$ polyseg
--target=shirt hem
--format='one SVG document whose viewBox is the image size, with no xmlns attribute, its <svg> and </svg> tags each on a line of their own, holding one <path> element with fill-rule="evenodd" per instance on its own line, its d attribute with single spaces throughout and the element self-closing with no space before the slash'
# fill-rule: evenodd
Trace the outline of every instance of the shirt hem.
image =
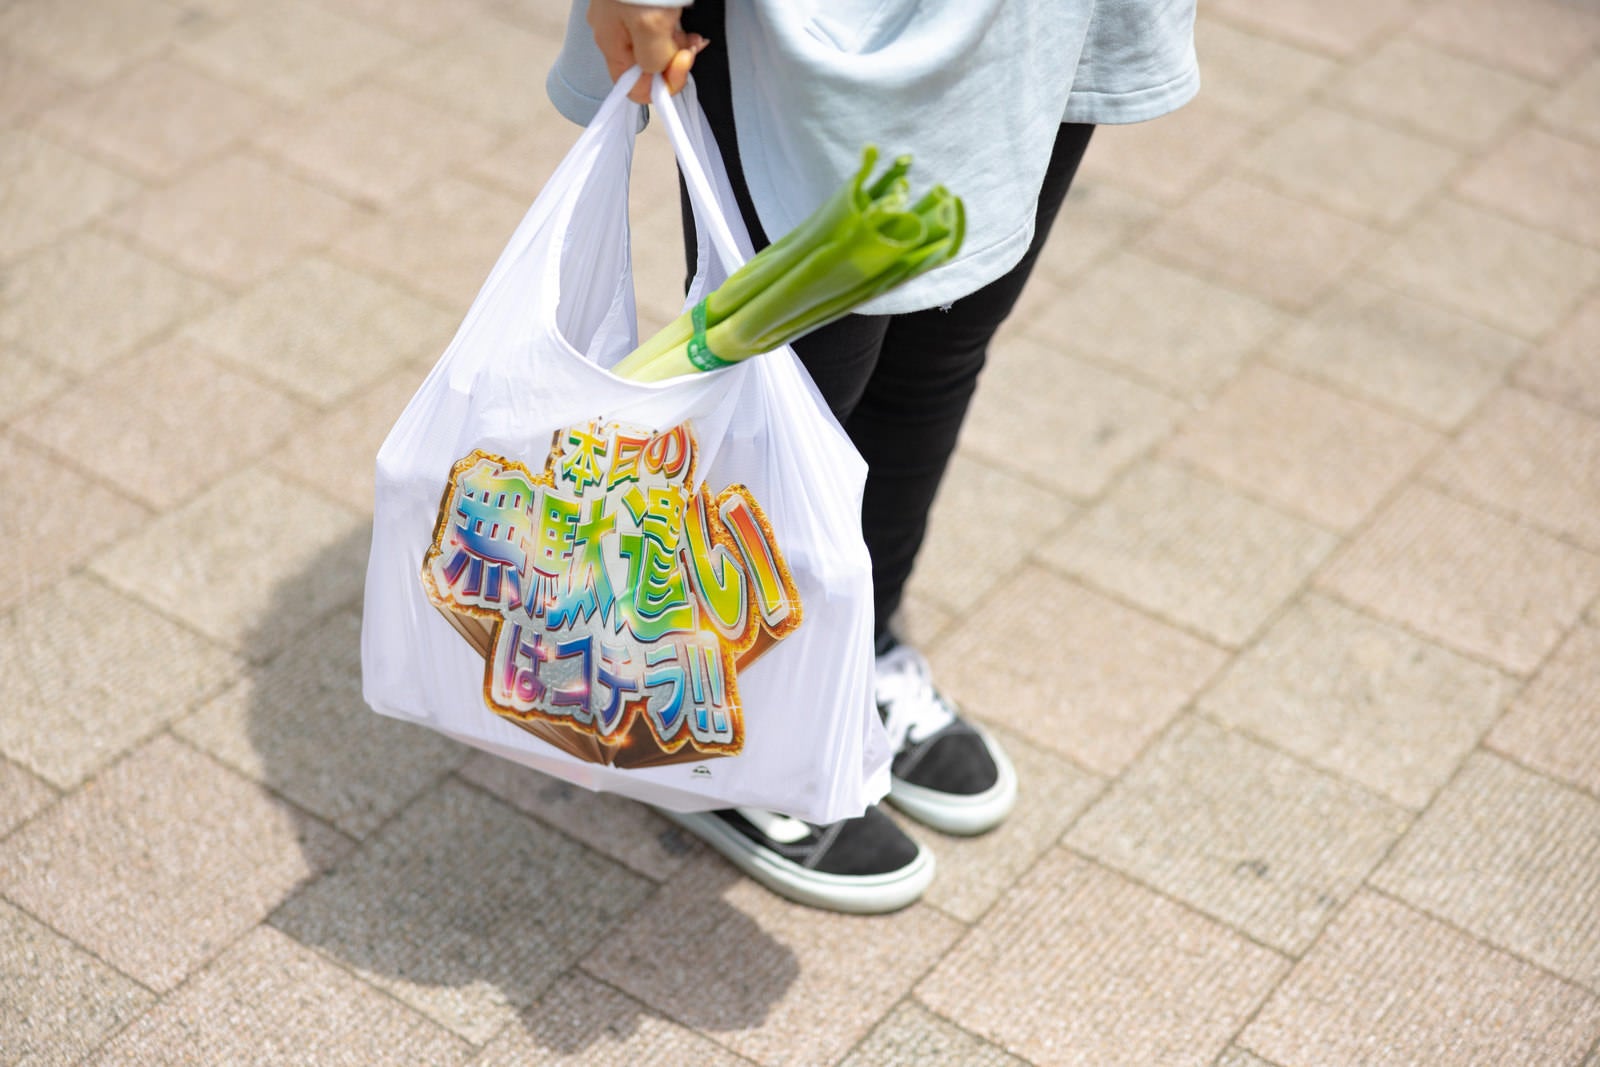
<svg viewBox="0 0 1600 1067">
<path fill-rule="evenodd" d="M 1199 91 L 1201 78 L 1198 65 L 1192 65 L 1180 75 L 1165 83 L 1128 93 L 1106 93 L 1089 90 L 1074 90 L 1069 96 L 1062 122 L 1107 125 L 1128 124 L 1150 120 L 1172 112 L 1190 101 Z"/>
<path fill-rule="evenodd" d="M 945 306 L 971 294 L 1002 277 L 1022 260 L 1033 238 L 1034 220 L 1031 213 L 1025 224 L 1006 237 L 970 255 L 963 253 L 957 259 L 859 307 L 856 313 L 872 315 L 900 314 Z"/>
</svg>

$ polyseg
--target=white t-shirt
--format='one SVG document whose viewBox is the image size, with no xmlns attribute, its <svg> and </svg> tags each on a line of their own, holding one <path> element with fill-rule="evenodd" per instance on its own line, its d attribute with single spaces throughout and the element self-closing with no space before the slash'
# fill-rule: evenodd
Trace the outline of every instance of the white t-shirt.
<svg viewBox="0 0 1600 1067">
<path fill-rule="evenodd" d="M 728 0 L 724 30 L 733 100 L 743 170 L 762 228 L 774 239 L 796 226 L 858 168 L 862 145 L 875 142 L 885 158 L 910 153 L 912 195 L 938 181 L 966 203 L 967 235 L 958 258 L 859 309 L 868 313 L 896 313 L 947 304 L 1000 277 L 1020 260 L 1032 238 L 1035 204 L 1060 122 L 1110 124 L 1143 121 L 1176 109 L 1198 92 L 1199 77 L 1193 42 L 1193 0 Z M 585 19 L 586 0 L 576 0 L 563 50 L 546 83 L 555 106 L 574 122 L 588 122 L 611 83 Z"/>
</svg>

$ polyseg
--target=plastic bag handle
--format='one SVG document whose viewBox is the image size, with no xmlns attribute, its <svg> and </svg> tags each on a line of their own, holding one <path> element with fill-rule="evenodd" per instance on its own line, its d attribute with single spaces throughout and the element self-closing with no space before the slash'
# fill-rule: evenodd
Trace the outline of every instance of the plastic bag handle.
<svg viewBox="0 0 1600 1067">
<path fill-rule="evenodd" d="M 683 98 L 670 96 L 664 77 L 658 74 L 652 78 L 652 101 L 664 124 L 700 222 L 706 229 L 727 273 L 731 274 L 744 264 L 745 257 L 720 206 L 694 137 L 687 130 L 682 113 Z"/>
</svg>

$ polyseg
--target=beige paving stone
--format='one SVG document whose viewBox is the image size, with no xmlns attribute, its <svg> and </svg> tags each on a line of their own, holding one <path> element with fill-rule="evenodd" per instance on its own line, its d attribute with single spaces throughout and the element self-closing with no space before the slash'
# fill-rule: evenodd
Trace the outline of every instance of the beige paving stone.
<svg viewBox="0 0 1600 1067">
<path fill-rule="evenodd" d="M 1408 36 L 1395 37 L 1327 84 L 1327 100 L 1464 148 L 1482 148 L 1494 142 L 1517 115 L 1542 94 L 1538 85 L 1532 81 L 1450 55 Z"/>
<path fill-rule="evenodd" d="M 43 114 L 39 124 L 85 150 L 105 156 L 152 179 L 171 180 L 188 167 L 237 143 L 274 113 L 270 105 L 255 96 L 169 60 L 159 59 L 132 69 L 89 92 L 75 95 Z"/>
<path fill-rule="evenodd" d="M 185 16 L 180 6 L 139 0 L 98 0 L 93 4 L 18 3 L 8 5 L 0 14 L 0 38 L 15 49 L 75 79 L 92 82 L 105 80 L 126 66 L 163 50 L 176 36 Z"/>
<path fill-rule="evenodd" d="M 1024 1062 L 931 1013 L 912 1000 L 896 1007 L 862 1043 L 841 1063 L 840 1067 L 991 1067 L 1025 1067 Z"/>
<path fill-rule="evenodd" d="M 1302 584 L 1335 546 L 1335 537 L 1323 529 L 1281 513 L 1216 484 L 1164 463 L 1148 463 L 1134 470 L 1098 505 L 1040 553 L 1046 562 L 1233 648 L 1245 642 Z"/>
<path fill-rule="evenodd" d="M 582 132 L 581 128 L 563 119 L 531 123 L 497 149 L 463 161 L 469 176 L 495 185 L 519 200 L 531 204 Z M 653 124 L 637 137 L 637 145 L 646 144 L 658 122 Z M 632 176 L 642 176 L 637 162 Z"/>
<path fill-rule="evenodd" d="M 1410 814 L 1338 778 L 1314 772 L 1299 762 L 1199 717 L 1182 720 L 1115 783 L 1067 835 L 1068 844 L 1288 954 L 1302 953 L 1412 821 Z"/>
<path fill-rule="evenodd" d="M 481 1045 L 512 1021 L 582 955 L 609 938 L 646 898 L 652 883 L 463 784 L 447 779 L 379 831 L 345 862 L 280 908 L 271 925 L 303 944 L 315 948 L 379 988 L 465 1039 Z"/>
<path fill-rule="evenodd" d="M 403 369 L 387 375 L 374 386 L 345 397 L 326 416 L 299 425 L 285 443 L 267 458 L 266 464 L 283 475 L 345 505 L 369 514 L 373 510 L 375 457 L 383 441 L 424 378 L 422 372 Z"/>
<path fill-rule="evenodd" d="M 45 66 L 39 61 L 17 54 L 4 44 L 0 44 L 0 126 L 22 124 L 30 120 L 40 111 L 73 89 L 73 83 Z"/>
<path fill-rule="evenodd" d="M 630 214 L 635 220 L 645 212 L 658 212 L 670 217 L 672 226 L 681 231 L 681 200 L 675 151 L 662 123 L 654 123 L 636 134 L 632 170 L 629 181 Z M 575 134 L 580 132 L 576 126 L 563 120 L 570 140 L 576 140 Z"/>
<path fill-rule="evenodd" d="M 137 182 L 72 150 L 60 146 L 29 130 L 0 130 L 0 263 L 13 260 L 62 236 L 139 192 Z"/>
<path fill-rule="evenodd" d="M 1209 1065 L 1287 967 L 1281 957 L 1154 893 L 1061 849 L 1046 855 L 917 988 L 917 997 L 940 1015 L 1034 1063 L 1044 1065 Z"/>
<path fill-rule="evenodd" d="M 1047 303 L 1027 324 L 1024 333 L 1056 348 L 1111 364 L 1160 389 L 1193 398 L 1209 394 L 1233 377 L 1248 355 L 1287 321 L 1283 314 L 1262 301 L 1134 254 L 1121 254 L 1105 261 Z"/>
<path fill-rule="evenodd" d="M 558 54 L 562 39 L 559 33 L 532 30 L 492 17 L 476 16 L 460 30 L 384 71 L 383 79 L 417 96 L 499 128 L 520 131 L 537 124 L 565 123 L 548 100 L 543 79 Z"/>
<path fill-rule="evenodd" d="M 479 158 L 499 139 L 491 129 L 381 85 L 363 85 L 315 111 L 265 129 L 257 139 L 259 144 L 346 196 L 386 204 L 463 161 Z"/>
<path fill-rule="evenodd" d="M 301 260 L 188 327 L 182 336 L 296 393 L 323 404 L 339 400 L 426 353 L 438 354 L 455 328 L 455 316 L 387 282 L 321 258 Z"/>
<path fill-rule="evenodd" d="M 1600 12 L 1568 4 L 1537 2 L 1509 5 L 1500 0 L 1445 0 L 1426 9 L 1414 23 L 1412 32 L 1446 50 L 1540 81 L 1554 82 L 1591 55 L 1600 38 Z"/>
<path fill-rule="evenodd" d="M 1538 107 L 1537 114 L 1542 121 L 1559 130 L 1593 143 L 1600 143 L 1600 112 L 1592 106 L 1592 101 L 1600 95 L 1600 57 L 1591 61 L 1569 80 L 1561 90 L 1548 98 Z"/>
<path fill-rule="evenodd" d="M 82 575 L 72 577 L 0 618 L 0 702 L 9 712 L 0 723 L 0 750 L 59 788 L 71 789 L 199 702 L 229 684 L 241 667 L 239 660 L 137 603 Z"/>
<path fill-rule="evenodd" d="M 1072 282 L 1086 267 L 1120 248 L 1160 216 L 1162 210 L 1159 205 L 1109 184 L 1086 179 L 1074 183 L 1055 221 L 1037 262 L 1038 277 L 1059 282 Z M 1037 281 L 1025 290 L 1013 317 L 1023 319 L 1031 306 L 1036 307 L 1056 299 L 1058 294 L 1050 287 Z"/>
<path fill-rule="evenodd" d="M 346 201 L 249 155 L 229 155 L 188 173 L 175 183 L 148 193 L 114 215 L 110 221 L 113 227 L 175 260 L 186 269 L 238 287 L 259 281 L 301 254 L 336 238 L 356 222 L 361 214 Z"/>
<path fill-rule="evenodd" d="M 1245 1030 L 1240 1043 L 1288 1067 L 1423 1064 L 1451 1065 L 1488 1064 L 1529 1067 L 1575 1063 L 1600 1027 L 1600 1009 L 1593 996 L 1378 895 L 1367 893 L 1354 900 Z"/>
<path fill-rule="evenodd" d="M 1028 567 L 942 640 L 932 661 L 941 689 L 974 715 L 1018 733 L 1029 744 L 1070 757 L 1097 773 L 1116 776 L 1160 732 L 1227 659 L 1221 650 L 1038 567 Z"/>
<path fill-rule="evenodd" d="M 1160 122 L 1105 126 L 1097 130 L 1080 170 L 1086 180 L 1102 181 L 1122 187 L 1139 196 L 1166 205 L 1176 204 L 1191 194 L 1235 156 L 1252 133 L 1252 123 L 1201 95 Z"/>
<path fill-rule="evenodd" d="M 347 13 L 361 20 L 377 24 L 392 32 L 415 42 L 427 42 L 459 29 L 462 25 L 481 13 L 482 7 L 476 0 L 329 0 L 328 6 Z"/>
<path fill-rule="evenodd" d="M 1204 94 L 1211 103 L 1246 120 L 1256 122 L 1273 119 L 1293 108 L 1337 69 L 1337 64 L 1321 55 L 1229 24 L 1202 9 L 1195 23 L 1196 46 L 1204 74 Z"/>
<path fill-rule="evenodd" d="M 635 160 L 636 175 L 631 184 L 630 232 L 633 284 L 640 320 L 639 336 L 651 336 L 644 320 L 666 324 L 683 311 L 685 300 L 685 261 L 680 210 L 675 189 L 670 201 L 661 196 L 657 181 L 641 181 L 641 162 Z M 668 168 L 658 179 L 676 173 L 669 163 Z"/>
<path fill-rule="evenodd" d="M 366 518 L 266 473 L 249 470 L 233 475 L 147 525 L 142 531 L 98 556 L 93 568 L 104 580 L 169 614 L 181 616 L 195 629 L 257 662 L 270 658 L 300 630 L 359 596 L 369 542 Z"/>
<path fill-rule="evenodd" d="M 628 190 L 628 205 L 634 290 L 642 318 L 647 314 L 670 321 L 684 309 L 686 297 L 686 270 L 682 211 L 676 176 L 676 162 L 669 145 L 659 136 L 646 136 L 638 138 Z M 641 324 L 641 335 L 648 335 Z"/>
<path fill-rule="evenodd" d="M 0 1040 L 8 1063 L 33 1064 L 75 1063 L 101 1041 L 137 1015 L 155 999 L 151 993 L 6 902 L 0 901 Z"/>
<path fill-rule="evenodd" d="M 335 833 L 295 812 L 260 789 L 172 738 L 161 735 L 102 773 L 92 785 L 69 796 L 0 844 L 0 888 L 6 897 L 127 974 L 159 992 L 172 989 L 188 974 L 262 919 L 301 882 L 329 863 L 343 846 Z"/>
<path fill-rule="evenodd" d="M 1486 744 L 1524 765 L 1600 795 L 1600 721 L 1592 712 L 1600 703 L 1600 630 L 1591 625 L 1576 626 L 1488 736 Z"/>
<path fill-rule="evenodd" d="M 913 591 L 907 591 L 902 600 L 900 610 L 896 613 L 892 625 L 901 638 L 919 648 L 929 648 L 953 627 L 957 617 L 955 613 L 932 601 L 920 597 Z"/>
<path fill-rule="evenodd" d="M 1515 378 L 1517 384 L 1547 398 L 1600 416 L 1600 361 L 1594 358 L 1595 351 L 1600 351 L 1600 298 L 1590 298 L 1572 319 L 1517 368 Z"/>
<path fill-rule="evenodd" d="M 1076 512 L 1072 505 L 1058 496 L 1025 481 L 996 464 L 963 452 L 953 457 L 929 519 L 928 532 L 909 586 L 918 594 L 960 615 L 974 608 L 1031 555 L 1032 551 Z"/>
<path fill-rule="evenodd" d="M 483 0 L 486 7 L 503 18 L 526 25 L 540 33 L 559 32 L 564 30 L 569 9 L 559 0 Z"/>
<path fill-rule="evenodd" d="M 1372 44 L 1412 18 L 1421 4 L 1416 0 L 1388 3 L 1377 0 L 1365 0 L 1333 6 L 1319 4 L 1311 0 L 1217 0 L 1212 10 L 1237 22 L 1335 56 L 1350 56 L 1363 52 Z"/>
<path fill-rule="evenodd" d="M 962 433 L 962 447 L 967 456 L 996 466 L 1081 500 L 1099 494 L 1121 470 L 1140 458 L 1169 433 L 1184 406 L 1173 399 L 1027 337 L 1010 337 L 992 355 Z"/>
<path fill-rule="evenodd" d="M 374 221 L 354 231 L 334 246 L 342 258 L 350 263 L 399 280 L 457 312 L 458 316 L 466 311 L 529 205 L 474 183 L 448 177 L 406 197 Z"/>
<path fill-rule="evenodd" d="M 470 750 L 441 735 L 376 715 L 361 698 L 360 619 L 354 612 L 341 612 L 292 641 L 275 660 L 245 677 L 176 725 L 176 733 L 258 782 L 358 839 L 368 834 L 469 756 Z"/>
<path fill-rule="evenodd" d="M 742 877 L 719 858 L 707 853 L 690 863 L 660 890 L 644 912 L 584 959 L 583 968 L 676 1022 L 709 1036 L 738 1053 L 763 1064 L 834 1062 L 845 1054 L 952 944 L 964 928 L 935 910 L 917 905 L 890 916 L 860 917 L 824 912 L 789 903 Z"/>
<path fill-rule="evenodd" d="M 247 0 L 188 0 L 188 10 L 200 16 L 194 20 L 202 30 L 212 28 L 218 21 L 237 17 L 247 7 Z"/>
<path fill-rule="evenodd" d="M 1600 278 L 1600 252 L 1476 207 L 1443 200 L 1418 219 L 1374 264 L 1373 275 L 1402 289 L 1468 314 L 1490 325 L 1530 338 L 1537 338 L 1562 321 Z"/>
<path fill-rule="evenodd" d="M 1230 1047 L 1217 1062 L 1217 1067 L 1275 1067 L 1267 1061 L 1236 1047 Z"/>
<path fill-rule="evenodd" d="M 239 14 L 208 32 L 190 36 L 179 47 L 184 60 L 219 78 L 300 105 L 314 102 L 384 66 L 403 59 L 410 51 L 408 43 L 367 21 L 350 18 L 321 6 L 294 0 L 274 0 L 244 7 Z"/>
<path fill-rule="evenodd" d="M 143 507 L 70 470 L 60 460 L 10 435 L 0 435 L 0 542 L 11 547 L 0 562 L 0 610 L 47 589 L 107 549 L 108 545 L 141 525 L 149 514 Z"/>
<path fill-rule="evenodd" d="M 403 1065 L 464 1063 L 472 1047 L 353 977 L 345 971 L 269 927 L 252 930 L 210 966 L 121 1033 L 88 1062 L 97 1065 L 172 1063 L 255 1064 L 288 1063 L 346 1063 Z"/>
<path fill-rule="evenodd" d="M 1439 443 L 1436 433 L 1270 367 L 1250 367 L 1220 393 L 1210 405 L 1190 417 L 1163 450 L 1165 457 L 1186 462 L 1237 488 L 1256 495 L 1332 529 L 1347 530 L 1363 520 Z"/>
<path fill-rule="evenodd" d="M 1464 157 L 1461 152 L 1328 106 L 1313 104 L 1278 125 L 1271 134 L 1244 155 L 1243 168 L 1265 184 L 1289 196 L 1299 197 L 1361 220 L 1392 224 L 1403 220 L 1447 181 Z"/>
<path fill-rule="evenodd" d="M 1365 225 L 1232 177 L 1225 177 L 1170 213 L 1138 242 L 1135 249 L 1169 261 L 1216 281 L 1300 311 L 1308 310 L 1344 274 L 1373 250 L 1378 232 Z"/>
<path fill-rule="evenodd" d="M 133 351 L 140 344 L 165 332 L 184 317 L 208 309 L 218 297 L 214 287 L 154 260 L 123 241 L 85 230 L 43 248 L 8 272 L 5 294 L 0 297 L 0 337 L 23 346 L 55 367 L 82 377 Z"/>
<path fill-rule="evenodd" d="M 1600 245 L 1600 189 L 1595 180 L 1600 171 L 1600 147 L 1591 146 L 1535 128 L 1518 131 L 1463 176 L 1456 187 L 1461 195 L 1484 206 L 1560 236 L 1592 245 Z"/>
<path fill-rule="evenodd" d="M 1019 734 L 990 724 L 989 728 L 1016 768 L 1020 786 L 1017 806 L 999 828 L 977 837 L 956 837 L 942 834 L 902 818 L 900 824 L 934 851 L 938 864 L 937 876 L 922 900 L 966 923 L 976 922 L 1007 892 L 1018 877 L 1054 845 L 1105 784 L 1040 746 L 1035 746 Z"/>
<path fill-rule="evenodd" d="M 677 1067 L 688 1064 L 710 1067 L 735 1067 L 751 1063 L 700 1035 L 660 1017 L 637 1002 L 579 972 L 572 971 L 560 977 L 549 994 L 525 1014 L 521 1024 L 510 1024 L 472 1062 L 474 1067 L 523 1067 L 568 1065 L 590 1067 Z"/>
<path fill-rule="evenodd" d="M 20 348 L 8 343 L 0 343 L 0 424 L 4 424 L 41 406 L 70 385 L 70 380 L 40 360 L 26 353 Z M 0 318 L 5 314 L 0 309 Z"/>
<path fill-rule="evenodd" d="M 308 414 L 305 406 L 249 377 L 219 365 L 180 341 L 158 346 L 112 366 L 87 383 L 71 389 L 37 411 L 16 421 L 17 431 L 157 510 L 173 507 L 254 458 L 289 433 Z"/>
<path fill-rule="evenodd" d="M 592 792 L 486 752 L 473 754 L 458 771 L 461 777 L 567 836 L 653 880 L 663 882 L 703 850 L 697 840 L 643 804 L 616 795 Z"/>
<path fill-rule="evenodd" d="M 1441 428 L 1457 427 L 1501 381 L 1526 348 L 1525 342 L 1471 319 L 1361 280 L 1346 284 L 1271 347 L 1272 358 L 1302 374 L 1323 380 Z"/>
<path fill-rule="evenodd" d="M 1485 659 L 1517 674 L 1533 670 L 1556 644 L 1600 588 L 1600 559 L 1432 490 L 1410 487 L 1318 577 L 1318 586 L 1456 649 Z"/>
<path fill-rule="evenodd" d="M 1600 985 L 1600 801 L 1486 753 L 1475 754 L 1375 874 L 1371 884 L 1595 992 Z M 1588 1036 L 1600 1034 L 1599 1018 Z"/>
<path fill-rule="evenodd" d="M 56 799 L 56 793 L 42 780 L 8 760 L 0 758 L 0 839 L 45 808 Z"/>
<path fill-rule="evenodd" d="M 1532 525 L 1565 536 L 1593 551 L 1600 552 L 1600 419 L 1588 417 L 1513 388 L 1497 392 L 1451 446 L 1428 467 L 1427 477 L 1462 494 L 1513 513 Z"/>
<path fill-rule="evenodd" d="M 1422 808 L 1451 775 L 1511 697 L 1514 684 L 1502 674 L 1313 593 L 1298 603 L 1201 698 L 1200 708 L 1225 725 L 1247 731 L 1288 752 L 1411 808 Z"/>
</svg>

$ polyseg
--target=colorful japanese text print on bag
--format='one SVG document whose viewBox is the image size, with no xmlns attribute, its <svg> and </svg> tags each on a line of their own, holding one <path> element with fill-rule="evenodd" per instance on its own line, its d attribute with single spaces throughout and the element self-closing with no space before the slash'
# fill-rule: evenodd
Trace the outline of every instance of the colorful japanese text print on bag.
<svg viewBox="0 0 1600 1067">
<path fill-rule="evenodd" d="M 745 729 L 738 693 L 738 672 L 799 626 L 803 610 L 786 563 L 760 505 L 743 485 L 730 486 L 713 496 L 703 483 L 692 491 L 696 445 L 688 425 L 660 433 L 623 425 L 590 423 L 557 431 L 544 470 L 537 476 L 517 462 L 476 450 L 456 464 L 421 578 L 430 598 L 485 660 L 483 695 L 495 712 L 580 759 L 627 768 L 738 755 L 743 749 Z"/>
<path fill-rule="evenodd" d="M 655 382 L 632 381 L 611 370 L 638 344 L 627 218 L 628 186 L 637 115 L 623 88 L 612 95 L 557 169 L 508 243 L 450 344 L 389 433 L 377 456 L 375 514 L 363 612 L 363 695 L 372 708 L 573 783 L 681 811 L 748 805 L 824 824 L 858 814 L 887 790 L 889 750 L 872 696 L 872 568 L 859 528 L 865 466 L 788 347 L 717 370 Z M 686 307 L 703 298 L 752 253 L 692 88 L 655 104 L 691 191 L 702 252 Z"/>
</svg>

